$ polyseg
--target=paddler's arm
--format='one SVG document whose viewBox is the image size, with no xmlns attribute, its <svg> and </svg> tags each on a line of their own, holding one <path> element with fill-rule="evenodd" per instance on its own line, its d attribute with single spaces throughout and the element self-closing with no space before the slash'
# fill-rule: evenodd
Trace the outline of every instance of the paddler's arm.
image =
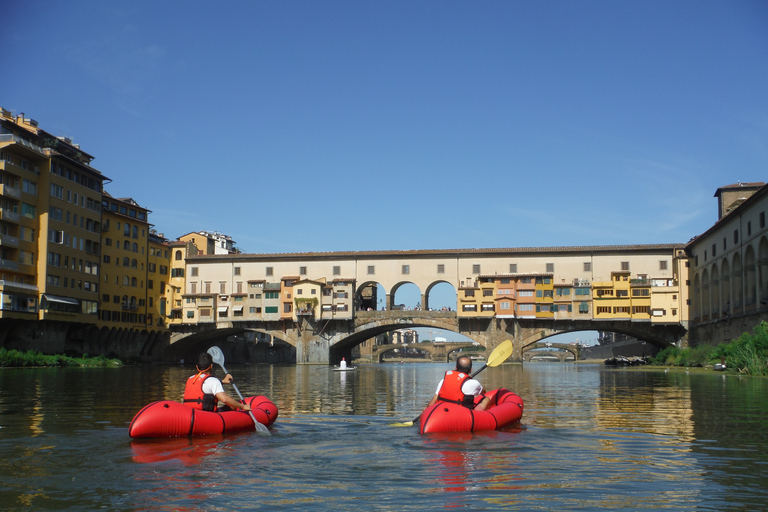
<svg viewBox="0 0 768 512">
<path fill-rule="evenodd" d="M 242 409 L 246 411 L 250 411 L 251 407 L 247 404 L 239 402 L 231 397 L 225 392 L 220 392 L 216 394 L 216 399 L 222 402 L 233 410 L 238 409 Z"/>
<path fill-rule="evenodd" d="M 486 410 L 486 409 L 490 403 L 490 399 L 489 398 L 484 396 L 480 403 L 479 403 L 475 406 L 474 410 L 479 411 Z"/>
<path fill-rule="evenodd" d="M 438 394 L 434 394 L 429 403 L 427 407 L 434 405 L 437 401 Z"/>
</svg>

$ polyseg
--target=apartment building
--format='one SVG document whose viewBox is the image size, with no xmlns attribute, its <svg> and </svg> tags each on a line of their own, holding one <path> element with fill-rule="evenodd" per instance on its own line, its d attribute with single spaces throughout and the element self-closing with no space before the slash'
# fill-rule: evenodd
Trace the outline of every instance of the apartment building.
<svg viewBox="0 0 768 512">
<path fill-rule="evenodd" d="M 170 273 L 166 286 L 161 281 L 160 285 L 164 295 L 166 311 L 166 318 L 169 325 L 179 325 L 187 321 L 192 321 L 204 323 L 213 321 L 212 309 L 214 305 L 212 299 L 213 295 L 210 289 L 210 283 L 206 283 L 208 288 L 205 292 L 197 286 L 201 284 L 197 279 L 197 267 L 191 269 L 193 274 L 190 278 L 190 290 L 187 291 L 186 261 L 188 257 L 198 254 L 199 250 L 193 241 L 178 241 L 168 242 L 168 249 L 170 254 L 169 267 Z M 198 312 L 198 304 L 204 307 Z M 201 312 L 205 316 L 199 316 Z"/>
<path fill-rule="evenodd" d="M 146 330 L 166 330 L 164 286 L 168 279 L 170 258 L 168 240 L 157 234 L 148 221 L 150 210 L 141 206 L 131 198 L 116 198 L 104 191 L 103 198 L 102 229 L 101 299 L 98 326 L 110 328 Z"/>
<path fill-rule="evenodd" d="M 0 108 L 0 207 L 0 259 L 2 306 L 0 317 L 93 324 L 98 321 L 101 242 L 101 208 L 103 185 L 109 179 L 90 165 L 93 158 L 67 137 L 56 137 L 41 129 L 36 121 Z"/>
<path fill-rule="evenodd" d="M 146 324 L 148 328 L 167 328 L 167 318 L 169 311 L 167 306 L 166 287 L 169 279 L 170 259 L 171 252 L 170 247 L 170 241 L 162 234 L 151 228 L 149 229 L 146 286 L 147 314 Z"/>
<path fill-rule="evenodd" d="M 199 249 L 199 255 L 226 254 L 230 254 L 239 252 L 235 246 L 234 240 L 229 236 L 219 232 L 197 231 L 180 236 L 178 240 L 184 242 L 191 242 Z"/>
</svg>

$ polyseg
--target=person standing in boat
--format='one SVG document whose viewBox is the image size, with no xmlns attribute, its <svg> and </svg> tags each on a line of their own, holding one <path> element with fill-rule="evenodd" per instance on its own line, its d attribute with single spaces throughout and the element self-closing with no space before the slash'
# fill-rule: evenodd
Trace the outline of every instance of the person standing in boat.
<svg viewBox="0 0 768 512">
<path fill-rule="evenodd" d="M 428 407 L 439 401 L 456 403 L 475 410 L 485 410 L 488 406 L 490 402 L 489 398 L 485 397 L 476 405 L 474 403 L 476 396 L 482 395 L 483 389 L 481 383 L 470 376 L 472 366 L 472 362 L 470 358 L 466 356 L 462 356 L 457 359 L 455 370 L 450 370 L 446 372 L 444 378 L 439 382 L 434 395 L 430 401 Z"/>
<path fill-rule="evenodd" d="M 342 357 L 342 359 L 339 365 L 340 370 L 341 369 L 345 369 L 347 368 L 347 364 L 344 357 Z"/>
<path fill-rule="evenodd" d="M 231 383 L 233 379 L 231 375 L 227 374 L 224 379 L 220 380 L 211 375 L 213 364 L 212 356 L 205 351 L 199 355 L 197 366 L 198 374 L 190 376 L 186 384 L 182 402 L 193 408 L 213 412 L 217 411 L 242 409 L 247 412 L 251 410 L 249 405 L 238 401 L 231 397 L 224 391 L 222 383 L 227 384 Z M 220 400 L 226 406 L 218 410 L 217 405 Z"/>
</svg>

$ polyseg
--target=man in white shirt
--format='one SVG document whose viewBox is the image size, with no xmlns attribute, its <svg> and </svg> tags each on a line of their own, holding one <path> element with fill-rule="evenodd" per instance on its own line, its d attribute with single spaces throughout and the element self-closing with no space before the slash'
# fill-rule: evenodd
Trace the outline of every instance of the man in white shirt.
<svg viewBox="0 0 768 512">
<path fill-rule="evenodd" d="M 221 400 L 230 410 L 241 409 L 247 411 L 251 410 L 249 405 L 238 401 L 229 396 L 223 389 L 222 383 L 229 384 L 233 379 L 229 373 L 221 381 L 211 375 L 213 363 L 211 354 L 204 352 L 199 355 L 197 367 L 198 373 L 189 377 L 185 387 L 183 402 L 194 408 L 209 411 L 217 411 L 217 403 Z"/>
<path fill-rule="evenodd" d="M 443 379 L 440 381 L 434 394 L 428 405 L 429 407 L 439 401 L 457 403 L 476 410 L 485 410 L 491 401 L 485 396 L 477 405 L 474 405 L 474 397 L 482 395 L 483 388 L 481 384 L 470 376 L 472 364 L 471 359 L 466 356 L 460 356 L 456 362 L 456 369 L 452 371 L 447 371 Z"/>
</svg>

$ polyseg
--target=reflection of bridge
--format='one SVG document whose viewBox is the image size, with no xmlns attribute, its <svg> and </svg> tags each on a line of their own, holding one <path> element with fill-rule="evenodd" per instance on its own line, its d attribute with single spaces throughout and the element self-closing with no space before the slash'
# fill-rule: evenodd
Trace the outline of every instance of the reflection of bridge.
<svg viewBox="0 0 768 512">
<path fill-rule="evenodd" d="M 471 342 L 451 342 L 445 343 L 423 342 L 425 343 L 399 344 L 388 344 L 374 345 L 372 348 L 372 360 L 382 362 L 385 355 L 393 356 L 387 353 L 394 351 L 394 350 L 415 349 L 429 353 L 431 361 L 438 362 L 447 362 L 451 353 L 464 348 L 476 347 L 476 344 Z"/>
<path fill-rule="evenodd" d="M 353 320 L 331 324 L 314 323 L 309 317 L 302 317 L 301 321 L 289 326 L 280 322 L 246 321 L 240 322 L 230 321 L 214 324 L 178 325 L 172 335 L 169 358 L 191 357 L 198 346 L 235 334 L 252 331 L 280 341 L 283 347 L 295 351 L 295 363 L 325 364 L 334 363 L 344 357 L 350 360 L 352 348 L 376 336 L 393 330 L 420 327 L 442 329 L 458 333 L 471 339 L 491 351 L 506 339 L 511 339 L 515 346 L 511 361 L 523 361 L 523 353 L 535 347 L 547 347 L 537 342 L 554 335 L 570 332 L 600 330 L 626 334 L 661 347 L 669 346 L 677 342 L 686 332 L 680 324 L 656 324 L 626 320 L 577 320 L 486 318 L 458 318 L 455 312 L 441 311 L 396 310 L 392 311 L 357 311 Z M 574 352 L 574 346 L 563 346 L 566 351 Z M 443 358 L 441 354 L 432 358 Z M 578 358 L 578 350 L 573 355 Z"/>
</svg>

